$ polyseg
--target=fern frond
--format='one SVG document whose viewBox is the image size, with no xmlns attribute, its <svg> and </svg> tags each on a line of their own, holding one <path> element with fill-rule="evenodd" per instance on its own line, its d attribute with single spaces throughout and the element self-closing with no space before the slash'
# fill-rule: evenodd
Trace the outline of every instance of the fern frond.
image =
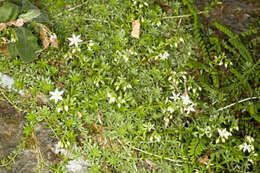
<svg viewBox="0 0 260 173">
<path fill-rule="evenodd" d="M 247 62 L 253 63 L 253 59 L 250 53 L 243 43 L 242 42 L 239 37 L 239 36 L 233 33 L 226 27 L 216 22 L 212 23 L 214 24 L 216 28 L 226 34 L 229 38 L 229 40 L 228 40 L 232 46 L 238 50 L 240 54 L 245 60 Z"/>
</svg>

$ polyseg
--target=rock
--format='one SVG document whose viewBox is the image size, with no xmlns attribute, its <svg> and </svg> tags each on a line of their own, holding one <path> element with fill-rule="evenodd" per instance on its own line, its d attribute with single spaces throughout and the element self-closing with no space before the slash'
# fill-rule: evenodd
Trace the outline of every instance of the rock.
<svg viewBox="0 0 260 173">
<path fill-rule="evenodd" d="M 11 105 L 5 102 L 0 101 L 0 159 L 6 158 L 9 155 L 15 150 L 19 152 L 19 153 L 11 163 L 9 166 L 11 170 L 1 167 L 0 168 L 0 173 L 35 173 L 40 171 L 42 173 L 47 173 L 52 172 L 47 168 L 56 164 L 59 160 L 53 149 L 58 141 L 52 136 L 52 132 L 50 128 L 48 128 L 46 123 L 40 123 L 40 125 L 35 128 L 35 132 L 32 136 L 32 143 L 29 149 L 18 149 L 18 145 L 22 142 L 21 140 L 23 136 L 22 132 L 24 125 L 25 120 L 23 115 L 15 110 Z M 43 166 L 38 164 L 44 161 L 44 168 L 40 167 Z"/>
</svg>

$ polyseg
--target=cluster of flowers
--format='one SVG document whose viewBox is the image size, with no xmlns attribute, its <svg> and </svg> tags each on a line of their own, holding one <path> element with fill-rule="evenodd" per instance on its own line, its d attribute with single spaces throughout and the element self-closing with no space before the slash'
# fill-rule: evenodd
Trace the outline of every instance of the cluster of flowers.
<svg viewBox="0 0 260 173">
<path fill-rule="evenodd" d="M 188 114 L 191 112 L 195 112 L 194 105 L 194 104 L 189 97 L 189 95 L 185 92 L 184 94 L 180 95 L 180 93 L 176 94 L 175 92 L 172 92 L 172 96 L 170 97 L 169 98 L 174 101 L 182 100 L 182 103 L 184 107 L 184 111 Z M 171 113 L 175 112 L 173 111 L 175 110 L 171 107 L 167 107 L 169 108 L 167 110 Z"/>
</svg>

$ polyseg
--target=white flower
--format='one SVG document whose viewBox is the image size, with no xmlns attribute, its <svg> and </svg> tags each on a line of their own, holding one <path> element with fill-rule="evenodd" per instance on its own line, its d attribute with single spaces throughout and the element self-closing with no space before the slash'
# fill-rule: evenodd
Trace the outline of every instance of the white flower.
<svg viewBox="0 0 260 173">
<path fill-rule="evenodd" d="M 80 35 L 77 36 L 73 34 L 71 38 L 67 38 L 71 41 L 70 42 L 69 46 L 74 45 L 77 47 L 78 47 L 78 43 L 83 41 L 80 39 Z"/>
<path fill-rule="evenodd" d="M 56 90 L 54 92 L 50 92 L 50 93 L 52 96 L 51 95 L 50 100 L 54 100 L 56 104 L 58 101 L 59 100 L 63 100 L 61 95 L 62 95 L 64 91 L 58 91 L 57 87 Z"/>
<path fill-rule="evenodd" d="M 68 165 L 66 165 L 66 167 L 69 171 L 70 173 L 81 172 L 87 172 L 87 169 L 88 165 L 87 161 L 80 157 L 81 158 L 78 158 L 74 160 L 70 160 L 68 163 Z"/>
<path fill-rule="evenodd" d="M 116 101 L 116 97 L 113 97 L 109 92 L 107 95 L 109 99 L 109 103 L 114 103 Z"/>
<path fill-rule="evenodd" d="M 164 60 L 168 58 L 169 56 L 168 52 L 164 52 L 164 54 L 160 54 L 159 57 L 160 55 L 160 60 Z"/>
<path fill-rule="evenodd" d="M 188 95 L 189 94 L 184 93 L 181 97 L 182 100 L 184 105 L 193 104 Z"/>
<path fill-rule="evenodd" d="M 66 104 L 64 107 L 64 109 L 67 113 L 69 109 L 69 108 Z"/>
<path fill-rule="evenodd" d="M 0 72 L 0 86 L 1 84 L 3 88 L 8 87 L 6 88 L 11 89 L 13 87 L 14 83 L 14 79 L 10 77 L 9 76 L 4 74 L 3 76 Z"/>
<path fill-rule="evenodd" d="M 246 140 L 250 143 L 254 142 L 254 139 L 250 136 L 246 136 Z"/>
<path fill-rule="evenodd" d="M 185 109 L 183 110 L 187 112 L 188 115 L 190 112 L 195 112 L 195 108 L 194 110 L 193 105 L 188 106 L 187 108 L 183 108 Z"/>
<path fill-rule="evenodd" d="M 65 156 L 67 153 L 67 152 L 64 148 L 61 142 L 57 142 L 59 143 L 55 144 L 53 153 L 54 152 L 56 154 L 60 154 Z"/>
<path fill-rule="evenodd" d="M 168 107 L 167 111 L 170 111 L 168 112 L 173 113 L 174 111 L 174 109 L 170 107 Z"/>
<path fill-rule="evenodd" d="M 180 98 L 180 96 L 179 98 L 180 94 L 181 93 L 175 94 L 175 92 L 172 92 L 172 96 L 168 98 L 175 100 L 174 101 L 181 99 Z"/>
<path fill-rule="evenodd" d="M 180 40 L 180 42 L 184 42 L 184 41 L 182 37 L 178 40 Z"/>
<path fill-rule="evenodd" d="M 91 47 L 95 45 L 95 44 L 91 39 L 89 42 L 89 46 Z"/>
<path fill-rule="evenodd" d="M 242 152 L 244 152 L 248 151 L 249 153 L 254 150 L 254 146 L 250 145 L 249 143 L 249 145 L 246 143 L 242 143 L 244 144 L 239 145 L 239 149 L 242 150 L 244 151 Z"/>
<path fill-rule="evenodd" d="M 222 138 L 222 142 L 225 142 L 225 139 L 229 139 L 227 138 L 232 135 L 231 133 L 226 130 L 226 128 L 222 130 L 220 129 L 218 129 L 218 132 L 221 138 Z"/>
</svg>

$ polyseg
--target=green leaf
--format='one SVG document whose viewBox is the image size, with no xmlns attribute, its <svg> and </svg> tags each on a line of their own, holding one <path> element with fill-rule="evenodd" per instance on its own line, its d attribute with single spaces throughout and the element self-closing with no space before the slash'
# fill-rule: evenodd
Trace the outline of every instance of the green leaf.
<svg viewBox="0 0 260 173">
<path fill-rule="evenodd" d="M 9 55 L 13 58 L 17 57 L 19 53 L 16 46 L 16 43 L 11 43 L 7 44 L 7 48 L 6 46 Z"/>
<path fill-rule="evenodd" d="M 33 59 L 37 57 L 36 53 L 40 48 L 37 42 L 37 38 L 33 35 L 31 31 L 23 27 L 18 27 L 20 28 L 15 28 L 15 30 L 18 40 L 17 42 L 13 43 L 7 45 L 7 49 L 9 53 L 10 56 L 13 57 L 13 58 L 19 55 L 23 62 L 27 63 L 32 61 Z"/>
<path fill-rule="evenodd" d="M 254 104 L 252 104 L 248 106 L 248 110 L 250 114 L 250 116 L 252 116 L 256 121 L 260 123 L 260 117 L 258 113 L 256 112 L 258 112 L 257 109 L 260 108 L 260 104 L 256 105 Z"/>
<path fill-rule="evenodd" d="M 0 8 L 0 22 L 5 23 L 7 22 L 16 20 L 17 16 L 18 16 L 19 10 L 18 6 L 12 3 L 6 2 L 4 2 L 2 6 Z"/>
<path fill-rule="evenodd" d="M 38 15 L 39 17 L 41 13 L 40 10 L 36 9 L 33 9 L 29 10 L 27 13 L 23 14 L 22 14 L 18 17 L 24 19 L 25 22 L 27 22 L 33 19 L 34 18 L 38 17 Z"/>
</svg>

